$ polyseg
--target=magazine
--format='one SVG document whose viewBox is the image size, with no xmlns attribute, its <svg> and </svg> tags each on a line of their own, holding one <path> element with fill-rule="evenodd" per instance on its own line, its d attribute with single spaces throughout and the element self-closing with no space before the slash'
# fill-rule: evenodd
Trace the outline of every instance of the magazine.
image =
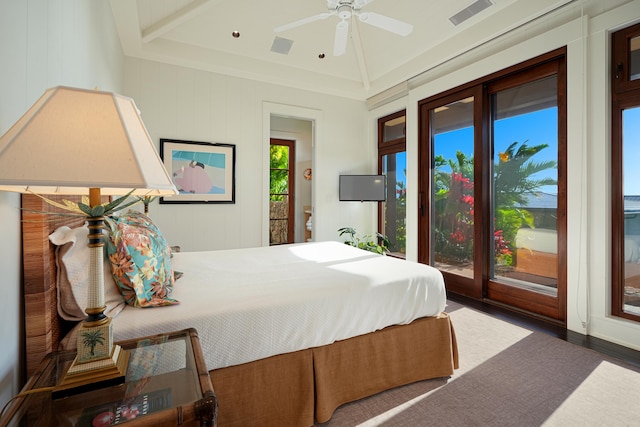
<svg viewBox="0 0 640 427">
<path fill-rule="evenodd" d="M 77 425 L 79 427 L 106 427 L 116 425 L 135 418 L 172 407 L 172 400 L 171 389 L 164 389 L 162 390 L 154 391 L 118 401 L 95 406 L 84 410 Z"/>
</svg>

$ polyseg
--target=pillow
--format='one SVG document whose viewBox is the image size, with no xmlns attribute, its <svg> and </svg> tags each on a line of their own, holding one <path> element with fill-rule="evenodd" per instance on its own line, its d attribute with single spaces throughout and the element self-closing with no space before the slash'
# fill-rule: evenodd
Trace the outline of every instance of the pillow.
<svg viewBox="0 0 640 427">
<path fill-rule="evenodd" d="M 63 319 L 71 321 L 82 321 L 88 316 L 84 311 L 87 305 L 88 295 L 88 268 L 90 256 L 90 251 L 88 245 L 88 227 L 86 222 L 84 226 L 72 229 L 67 226 L 60 227 L 49 236 L 50 241 L 57 246 L 55 254 L 57 269 L 57 295 L 58 313 Z M 113 278 L 105 250 L 104 275 L 104 292 L 106 309 L 105 314 L 113 318 L 124 308 L 125 303 Z M 105 242 L 109 239 L 107 233 L 103 233 Z"/>
<path fill-rule="evenodd" d="M 171 266 L 171 251 L 169 246 L 159 230 L 148 217 L 139 211 L 129 210 L 126 214 L 109 219 L 112 227 L 107 248 L 113 276 L 127 304 L 136 307 L 151 307 L 178 304 L 179 302 L 169 297 L 173 289 L 174 275 Z"/>
</svg>

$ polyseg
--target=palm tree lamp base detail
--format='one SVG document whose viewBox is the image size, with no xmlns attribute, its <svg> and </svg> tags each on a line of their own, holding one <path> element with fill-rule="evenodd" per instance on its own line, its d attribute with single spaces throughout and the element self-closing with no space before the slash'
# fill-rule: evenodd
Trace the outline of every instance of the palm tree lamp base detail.
<svg viewBox="0 0 640 427">
<path fill-rule="evenodd" d="M 78 352 L 75 358 L 52 392 L 52 397 L 56 399 L 105 387 L 124 383 L 125 379 L 129 356 L 129 352 L 116 345 L 105 341 L 102 337 L 111 337 L 111 323 L 108 317 L 108 321 L 98 326 L 90 326 L 85 323 L 78 332 Z"/>
</svg>

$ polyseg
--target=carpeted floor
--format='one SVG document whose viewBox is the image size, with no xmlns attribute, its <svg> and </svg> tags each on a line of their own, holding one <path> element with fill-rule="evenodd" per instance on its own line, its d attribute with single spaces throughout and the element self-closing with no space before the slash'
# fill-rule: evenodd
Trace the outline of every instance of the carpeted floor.
<svg viewBox="0 0 640 427">
<path fill-rule="evenodd" d="M 460 367 L 451 378 L 424 381 L 397 388 L 360 401 L 344 405 L 337 410 L 329 422 L 316 425 L 323 427 L 366 426 L 587 426 L 640 426 L 640 369 L 613 358 L 540 332 L 527 329 L 450 301 L 447 308 L 456 331 L 460 356 Z"/>
</svg>

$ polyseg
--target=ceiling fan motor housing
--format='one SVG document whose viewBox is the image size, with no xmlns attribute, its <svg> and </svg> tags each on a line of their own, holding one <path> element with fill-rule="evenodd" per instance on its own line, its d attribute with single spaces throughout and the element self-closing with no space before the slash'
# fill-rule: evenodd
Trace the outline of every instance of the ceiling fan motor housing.
<svg viewBox="0 0 640 427">
<path fill-rule="evenodd" d="M 351 18 L 353 10 L 351 5 L 350 3 L 348 4 L 341 4 L 337 7 L 338 17 L 342 20 L 346 20 L 350 18 Z"/>
</svg>

